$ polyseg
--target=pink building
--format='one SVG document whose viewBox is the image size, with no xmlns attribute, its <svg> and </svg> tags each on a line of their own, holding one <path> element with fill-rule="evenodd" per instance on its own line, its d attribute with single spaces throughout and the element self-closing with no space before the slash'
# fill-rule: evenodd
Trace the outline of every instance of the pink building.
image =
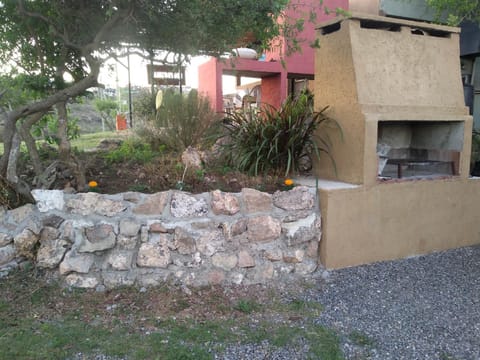
<svg viewBox="0 0 480 360">
<path fill-rule="evenodd" d="M 300 45 L 302 50 L 284 58 L 284 66 L 281 61 L 281 54 L 286 54 L 286 47 L 283 40 L 281 47 L 276 51 L 267 52 L 261 60 L 236 57 L 232 59 L 220 60 L 213 58 L 199 66 L 199 92 L 208 96 L 216 111 L 220 112 L 224 110 L 224 96 L 222 84 L 222 75 L 231 75 L 236 76 L 238 85 L 240 85 L 242 77 L 258 78 L 260 82 L 260 94 L 256 100 L 278 107 L 284 101 L 289 94 L 299 89 L 309 86 L 308 81 L 314 78 L 314 55 L 315 49 L 310 46 L 315 39 L 315 25 L 306 18 L 303 32 L 299 34 L 298 38 L 303 40 Z M 291 5 L 286 11 L 287 17 L 294 18 L 307 17 L 311 11 L 315 11 L 317 15 L 316 23 L 320 23 L 335 16 L 335 11 L 327 15 L 319 5 L 319 0 L 306 0 L 299 2 L 293 0 Z M 323 0 L 324 6 L 333 11 L 337 8 L 348 9 L 348 0 Z"/>
</svg>

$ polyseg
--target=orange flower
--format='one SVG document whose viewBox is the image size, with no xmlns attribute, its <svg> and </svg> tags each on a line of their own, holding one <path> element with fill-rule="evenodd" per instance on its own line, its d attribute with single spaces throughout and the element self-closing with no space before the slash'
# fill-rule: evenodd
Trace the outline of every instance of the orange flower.
<svg viewBox="0 0 480 360">
<path fill-rule="evenodd" d="M 88 185 L 90 188 L 94 188 L 98 186 L 98 183 L 97 182 L 92 180 L 92 181 L 89 182 Z"/>
<path fill-rule="evenodd" d="M 286 180 L 285 178 L 284 184 L 287 186 L 292 186 L 294 183 L 292 179 L 287 178 Z"/>
</svg>

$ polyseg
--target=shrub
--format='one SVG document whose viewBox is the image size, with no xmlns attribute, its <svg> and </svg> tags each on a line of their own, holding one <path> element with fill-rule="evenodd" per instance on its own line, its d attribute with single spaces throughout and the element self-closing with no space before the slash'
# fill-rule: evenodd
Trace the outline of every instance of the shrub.
<svg viewBox="0 0 480 360">
<path fill-rule="evenodd" d="M 108 152 L 105 156 L 106 161 L 110 164 L 124 162 L 129 162 L 145 164 L 151 161 L 155 155 L 151 148 L 149 144 L 145 144 L 140 142 L 133 139 L 129 139 L 121 143 L 120 148 Z"/>
<path fill-rule="evenodd" d="M 177 151 L 182 151 L 189 146 L 198 146 L 204 139 L 207 131 L 218 118 L 217 114 L 213 111 L 207 98 L 199 95 L 196 90 L 190 91 L 187 95 L 179 94 L 172 90 L 166 90 L 163 95 L 162 105 L 158 110 L 154 121 L 148 121 L 141 127 L 137 130 L 138 135 L 151 144 L 155 148 L 161 144 L 167 145 L 167 147 Z"/>
<path fill-rule="evenodd" d="M 313 109 L 313 95 L 308 92 L 303 92 L 295 97 L 289 97 L 278 111 L 271 106 L 267 105 L 257 112 L 238 112 L 228 115 L 224 121 L 230 139 L 225 146 L 231 162 L 240 170 L 256 175 L 271 170 L 276 170 L 284 172 L 286 176 L 294 170 L 298 171 L 302 159 L 314 153 L 318 158 L 322 152 L 330 156 L 330 141 L 326 135 L 316 136 L 316 130 L 322 126 L 333 125 L 339 128 L 338 123 L 324 114 L 327 107 L 316 113 Z"/>
<path fill-rule="evenodd" d="M 37 123 L 33 126 L 31 132 L 33 136 L 38 138 L 42 138 L 49 144 L 54 144 L 59 145 L 61 139 L 57 136 L 58 130 L 58 118 L 53 114 L 47 114 Z M 80 127 L 78 126 L 78 122 L 76 118 L 70 118 L 67 123 L 67 134 L 68 140 L 73 140 L 77 139 L 80 135 Z"/>
</svg>

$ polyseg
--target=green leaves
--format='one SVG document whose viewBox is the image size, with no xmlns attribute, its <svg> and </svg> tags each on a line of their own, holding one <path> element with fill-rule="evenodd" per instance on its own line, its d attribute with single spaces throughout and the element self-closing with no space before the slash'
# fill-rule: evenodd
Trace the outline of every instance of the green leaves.
<svg viewBox="0 0 480 360">
<path fill-rule="evenodd" d="M 480 21 L 480 0 L 427 0 L 427 4 L 432 7 L 437 11 L 437 16 L 439 19 L 443 13 L 447 16 L 447 21 L 449 25 L 456 25 L 460 24 L 464 20 L 470 20 L 479 23 Z"/>
<path fill-rule="evenodd" d="M 256 175 L 271 170 L 282 171 L 286 176 L 294 170 L 299 171 L 301 160 L 314 154 L 319 157 L 321 151 L 329 155 L 330 147 L 330 142 L 327 136 L 314 136 L 320 127 L 332 124 L 338 127 L 337 123 L 325 115 L 326 107 L 317 113 L 313 109 L 313 97 L 310 93 L 304 92 L 295 97 L 289 97 L 278 111 L 271 106 L 265 105 L 260 111 L 244 112 L 236 112 L 227 116 L 225 126 L 231 141 L 226 145 L 232 163 L 240 170 Z"/>
</svg>

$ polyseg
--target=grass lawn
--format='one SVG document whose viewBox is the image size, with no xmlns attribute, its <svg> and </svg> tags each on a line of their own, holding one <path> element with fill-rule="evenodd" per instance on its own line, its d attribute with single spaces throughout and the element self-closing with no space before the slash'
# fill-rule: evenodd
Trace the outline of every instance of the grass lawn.
<svg viewBox="0 0 480 360">
<path fill-rule="evenodd" d="M 80 151 L 91 149 L 95 147 L 99 144 L 101 140 L 106 139 L 124 139 L 132 133 L 128 131 L 116 132 L 118 131 L 106 131 L 104 132 L 81 134 L 79 138 L 72 140 L 71 143 L 72 148 L 76 148 Z M 4 149 L 3 142 L 0 142 L 0 155 L 3 154 Z"/>
<path fill-rule="evenodd" d="M 169 286 L 141 291 L 131 288 L 101 292 L 65 289 L 54 282 L 47 283 L 34 275 L 32 271 L 19 270 L 0 280 L 0 359 L 70 359 L 80 353 L 83 359 L 93 358 L 97 355 L 107 355 L 114 358 L 145 359 L 212 359 L 230 344 L 261 344 L 263 348 L 266 341 L 271 349 L 279 347 L 303 349 L 307 343 L 308 359 L 342 359 L 338 336 L 332 331 L 316 324 L 312 321 L 321 311 L 320 304 L 296 299 L 285 301 L 272 289 L 246 287 L 235 289 L 214 288 L 192 289 L 192 294 L 186 294 L 177 288 Z"/>
</svg>

